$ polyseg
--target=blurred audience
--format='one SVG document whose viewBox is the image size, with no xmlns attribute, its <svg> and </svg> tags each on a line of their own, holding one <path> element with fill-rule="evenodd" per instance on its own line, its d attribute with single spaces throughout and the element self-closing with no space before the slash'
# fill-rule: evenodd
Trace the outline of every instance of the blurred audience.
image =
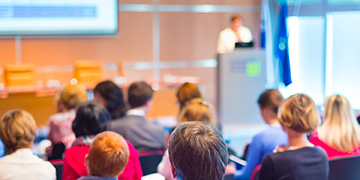
<svg viewBox="0 0 360 180">
<path fill-rule="evenodd" d="M 282 129 L 278 120 L 277 115 L 278 109 L 283 101 L 283 97 L 279 91 L 274 89 L 269 89 L 262 93 L 259 98 L 257 103 L 258 103 L 261 114 L 264 121 L 268 126 L 266 129 L 255 135 L 250 144 L 247 153 L 247 160 L 246 158 L 247 165 L 238 170 L 234 174 L 236 179 L 245 180 L 249 180 L 256 166 L 260 165 L 267 155 L 273 153 L 273 150 L 279 145 L 288 145 L 288 140 L 287 135 Z"/>
<path fill-rule="evenodd" d="M 56 180 L 56 171 L 54 167 L 48 162 L 44 161 L 33 154 L 32 150 L 33 142 L 35 138 L 36 134 L 36 124 L 33 116 L 29 113 L 23 110 L 12 110 L 5 113 L 2 117 L 0 121 L 0 137 L 4 143 L 6 155 L 2 158 L 0 158 L 0 180 L 17 180 L 21 179 L 32 180 Z"/>
<path fill-rule="evenodd" d="M 113 82 L 108 80 L 107 81 L 103 81 L 96 85 L 94 89 L 94 100 L 99 103 L 103 105 L 109 111 L 111 115 L 111 119 L 117 119 L 122 117 L 125 116 L 127 109 L 124 99 L 122 90 Z"/>
<path fill-rule="evenodd" d="M 212 108 L 209 103 L 200 98 L 195 98 L 188 102 L 186 106 L 182 110 L 178 119 L 178 124 L 182 123 L 183 122 L 195 121 L 202 122 L 206 122 L 211 124 L 215 126 L 216 125 L 216 121 L 214 117 L 214 112 Z M 166 150 L 162 159 L 162 160 L 158 166 L 158 173 L 159 173 L 165 177 L 165 179 L 170 180 L 171 178 L 171 167 L 169 157 L 169 152 L 170 151 Z"/>
<path fill-rule="evenodd" d="M 50 159 L 62 159 L 62 155 L 66 146 L 68 148 L 75 139 L 75 136 L 73 132 L 71 127 L 76 113 L 76 107 L 82 102 L 87 101 L 87 94 L 85 88 L 77 84 L 73 85 L 74 84 L 69 84 L 62 89 L 56 96 L 57 112 L 56 114 L 50 116 L 49 120 L 49 126 L 50 130 L 49 131 L 48 138 L 51 142 L 53 146 L 55 145 L 55 149 L 49 150 L 53 152 L 49 158 Z M 61 149 L 56 149 L 59 147 Z M 63 143 L 63 145 L 61 144 L 58 143 Z"/>
<path fill-rule="evenodd" d="M 95 136 L 94 140 L 90 146 L 89 154 L 85 158 L 85 164 L 87 168 L 89 175 L 81 177 L 77 180 L 114 180 L 118 179 L 119 175 L 123 172 L 128 161 L 130 152 L 127 143 L 123 137 L 118 134 L 114 132 L 106 131 Z"/>
<path fill-rule="evenodd" d="M 326 98 L 324 105 L 325 109 L 325 117 L 323 125 L 310 137 L 310 142 L 317 146 L 322 147 L 326 152 L 329 158 L 340 156 L 360 154 L 360 127 L 356 119 L 354 111 L 351 106 L 348 100 L 344 96 L 338 95 L 334 95 Z"/>
<path fill-rule="evenodd" d="M 145 82 L 141 81 L 142 82 L 135 82 L 130 85 L 128 89 L 128 102 L 131 108 L 132 109 L 128 110 L 125 117 L 111 122 L 111 130 L 116 132 L 123 136 L 127 140 L 134 145 L 137 151 L 163 150 L 165 147 L 165 141 L 164 128 L 151 122 L 145 118 L 146 115 L 150 109 L 152 104 L 152 98 L 154 92 L 150 85 Z"/>
<path fill-rule="evenodd" d="M 279 110 L 279 121 L 282 127 L 288 136 L 289 146 L 283 146 L 276 149 L 275 153 L 267 155 L 262 164 L 258 178 L 258 179 L 263 180 L 290 179 L 323 180 L 328 180 L 329 166 L 328 159 L 324 150 L 318 147 L 314 147 L 307 139 L 307 134 L 308 134 L 316 130 L 320 123 L 320 118 L 316 108 L 316 106 L 312 99 L 306 95 L 302 94 L 295 94 L 284 101 Z"/>
<path fill-rule="evenodd" d="M 90 146 L 94 139 L 94 136 L 102 132 L 107 130 L 111 120 L 111 116 L 109 112 L 99 104 L 92 102 L 88 102 L 81 105 L 78 109 L 74 120 L 72 126 L 73 131 L 76 135 L 76 139 L 72 146 L 65 152 L 65 157 L 63 171 L 63 180 L 74 180 L 82 176 L 88 175 L 87 169 L 84 163 L 85 157 L 89 152 Z M 119 179 L 132 180 L 140 180 L 142 176 L 142 172 L 138 155 L 134 147 L 128 142 L 127 143 L 130 153 L 129 160 L 127 164 L 123 173 L 119 177 Z"/>
<path fill-rule="evenodd" d="M 169 155 L 171 166 L 172 177 L 183 180 L 222 180 L 224 176 L 228 159 L 228 153 L 226 144 L 220 132 L 215 127 L 208 123 L 202 122 L 185 122 L 180 124 L 179 124 L 171 135 L 169 146 Z"/>
</svg>

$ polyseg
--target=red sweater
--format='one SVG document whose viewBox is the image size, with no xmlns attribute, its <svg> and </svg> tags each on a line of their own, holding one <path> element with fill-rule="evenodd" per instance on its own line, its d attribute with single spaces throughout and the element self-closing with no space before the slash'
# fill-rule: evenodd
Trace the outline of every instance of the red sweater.
<svg viewBox="0 0 360 180">
<path fill-rule="evenodd" d="M 355 155 L 359 155 L 360 153 L 360 147 L 357 148 L 350 152 L 342 152 L 338 150 L 331 147 L 321 140 L 319 139 L 318 134 L 317 132 L 314 132 L 310 138 L 309 140 L 314 146 L 318 146 L 322 148 L 326 151 L 327 154 L 329 159 L 332 158 L 339 156 Z"/>
<path fill-rule="evenodd" d="M 85 165 L 85 155 L 89 153 L 89 146 L 72 146 L 65 152 L 65 156 L 63 170 L 63 180 L 75 180 L 83 176 L 88 175 L 86 166 Z M 123 172 L 119 177 L 118 179 L 121 180 L 140 180 L 143 175 L 137 151 L 135 149 L 128 141 L 126 141 L 128 145 L 130 153 L 129 159 L 124 171 Z"/>
</svg>

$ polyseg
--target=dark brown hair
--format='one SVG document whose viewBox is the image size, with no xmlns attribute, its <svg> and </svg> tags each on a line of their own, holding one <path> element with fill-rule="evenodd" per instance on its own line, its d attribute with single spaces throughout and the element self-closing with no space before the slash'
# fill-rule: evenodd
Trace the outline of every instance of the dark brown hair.
<svg viewBox="0 0 360 180">
<path fill-rule="evenodd" d="M 154 92 L 151 86 L 145 82 L 143 81 L 139 81 L 141 82 L 136 82 L 132 83 L 128 89 L 128 100 L 129 104 L 131 107 L 132 108 L 140 107 L 145 105 L 147 101 L 151 100 Z"/>
<path fill-rule="evenodd" d="M 271 89 L 267 90 L 261 94 L 258 100 L 258 105 L 259 103 L 260 108 L 268 108 L 272 110 L 276 115 L 277 113 L 279 108 L 284 99 L 283 97 L 279 91 L 275 89 Z"/>
<path fill-rule="evenodd" d="M 175 170 L 175 174 L 179 180 L 221 180 L 224 176 L 228 159 L 228 151 L 224 140 L 221 134 L 215 127 L 208 123 L 202 122 L 186 122 L 179 124 L 171 135 L 169 147 L 169 159 Z"/>
</svg>

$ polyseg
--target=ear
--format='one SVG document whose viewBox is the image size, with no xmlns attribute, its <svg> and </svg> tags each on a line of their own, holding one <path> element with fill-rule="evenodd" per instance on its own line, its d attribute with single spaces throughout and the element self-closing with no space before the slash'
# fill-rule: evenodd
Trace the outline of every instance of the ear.
<svg viewBox="0 0 360 180">
<path fill-rule="evenodd" d="M 89 165 L 88 154 L 86 154 L 85 157 L 85 166 L 88 167 Z"/>
<path fill-rule="evenodd" d="M 171 177 L 172 179 L 176 179 L 175 169 L 172 164 L 170 164 L 171 168 Z"/>
</svg>

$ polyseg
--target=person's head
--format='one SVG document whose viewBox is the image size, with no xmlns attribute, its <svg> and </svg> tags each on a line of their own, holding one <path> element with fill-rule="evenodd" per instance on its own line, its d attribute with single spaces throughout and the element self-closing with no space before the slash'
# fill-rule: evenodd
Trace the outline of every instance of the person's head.
<svg viewBox="0 0 360 180">
<path fill-rule="evenodd" d="M 231 20 L 230 23 L 231 21 L 231 25 L 230 27 L 235 31 L 236 31 L 242 26 L 243 22 L 243 20 L 241 16 L 235 15 L 233 16 L 232 16 L 230 20 Z"/>
<path fill-rule="evenodd" d="M 62 89 L 60 93 L 56 99 L 58 107 L 58 109 L 60 112 L 62 111 L 74 109 L 82 102 L 86 101 L 87 99 L 87 93 L 85 88 L 77 84 L 71 84 L 67 85 Z"/>
<path fill-rule="evenodd" d="M 2 117 L 0 121 L 0 139 L 4 142 L 5 150 L 6 154 L 10 154 L 21 148 L 31 148 L 36 135 L 36 122 L 31 114 L 24 110 L 10 110 L 5 113 Z"/>
<path fill-rule="evenodd" d="M 285 131 L 288 129 L 292 130 L 298 133 L 302 133 L 307 134 L 312 132 L 316 130 L 320 123 L 320 118 L 316 108 L 316 106 L 312 99 L 308 96 L 304 94 L 295 94 L 286 99 L 282 104 L 279 110 L 278 117 L 281 125 Z"/>
<path fill-rule="evenodd" d="M 186 122 L 179 124 L 171 135 L 169 147 L 169 157 L 172 167 L 172 174 L 178 178 L 176 179 L 187 180 L 222 180 L 225 173 L 226 167 L 228 160 L 228 153 L 226 144 L 220 132 L 215 127 L 208 123 L 202 122 Z"/>
<path fill-rule="evenodd" d="M 146 106 L 150 107 L 152 97 L 154 92 L 151 86 L 145 82 L 143 81 L 139 81 L 141 82 L 135 82 L 130 85 L 128 89 L 128 102 L 131 107 L 132 108 L 136 108 Z"/>
<path fill-rule="evenodd" d="M 177 91 L 176 95 L 177 97 L 178 102 L 180 105 L 180 112 L 185 107 L 186 103 L 195 98 L 202 98 L 202 96 L 196 84 L 190 83 L 191 82 L 187 82 L 183 84 L 182 84 Z"/>
<path fill-rule="evenodd" d="M 182 110 L 178 118 L 178 123 L 193 121 L 198 121 L 211 123 L 212 125 L 216 126 L 216 122 L 214 118 L 214 112 L 210 104 L 202 99 L 200 98 L 197 98 L 193 99 L 189 102 L 187 104 Z"/>
<path fill-rule="evenodd" d="M 324 104 L 325 110 L 325 116 L 324 127 L 326 127 L 328 133 L 323 133 L 326 134 L 326 142 L 332 147 L 341 151 L 345 151 L 349 152 L 358 147 L 360 143 L 360 128 L 355 117 L 354 111 L 349 102 L 344 96 L 338 95 L 335 95 L 327 97 Z"/>
<path fill-rule="evenodd" d="M 129 149 L 127 144 L 124 138 L 120 135 L 114 132 L 108 131 L 100 133 L 96 136 L 90 147 L 89 153 L 84 160 L 88 170 L 88 174 L 93 176 L 108 177 L 118 177 L 124 170 L 129 158 Z"/>
<path fill-rule="evenodd" d="M 82 104 L 81 104 L 77 110 L 75 119 L 74 120 L 72 124 L 72 129 L 76 136 L 76 137 L 87 136 L 95 135 L 106 130 L 107 130 L 109 121 L 111 120 L 111 116 L 109 112 L 101 105 L 94 102 L 87 102 Z"/>
<path fill-rule="evenodd" d="M 270 120 L 274 120 L 274 118 L 277 122 L 277 115 L 278 109 L 283 101 L 284 99 L 280 92 L 278 90 L 274 89 L 269 89 L 262 93 L 258 99 L 257 103 L 258 103 L 260 110 L 261 114 L 263 118 L 266 123 L 269 123 Z"/>
<path fill-rule="evenodd" d="M 108 81 L 103 81 L 96 85 L 95 89 L 94 90 L 94 97 L 95 101 L 103 105 L 110 112 L 112 119 L 114 119 L 119 118 L 124 116 L 127 110 L 126 105 L 124 101 L 123 93 L 122 91 L 114 82 L 107 80 Z"/>
</svg>

